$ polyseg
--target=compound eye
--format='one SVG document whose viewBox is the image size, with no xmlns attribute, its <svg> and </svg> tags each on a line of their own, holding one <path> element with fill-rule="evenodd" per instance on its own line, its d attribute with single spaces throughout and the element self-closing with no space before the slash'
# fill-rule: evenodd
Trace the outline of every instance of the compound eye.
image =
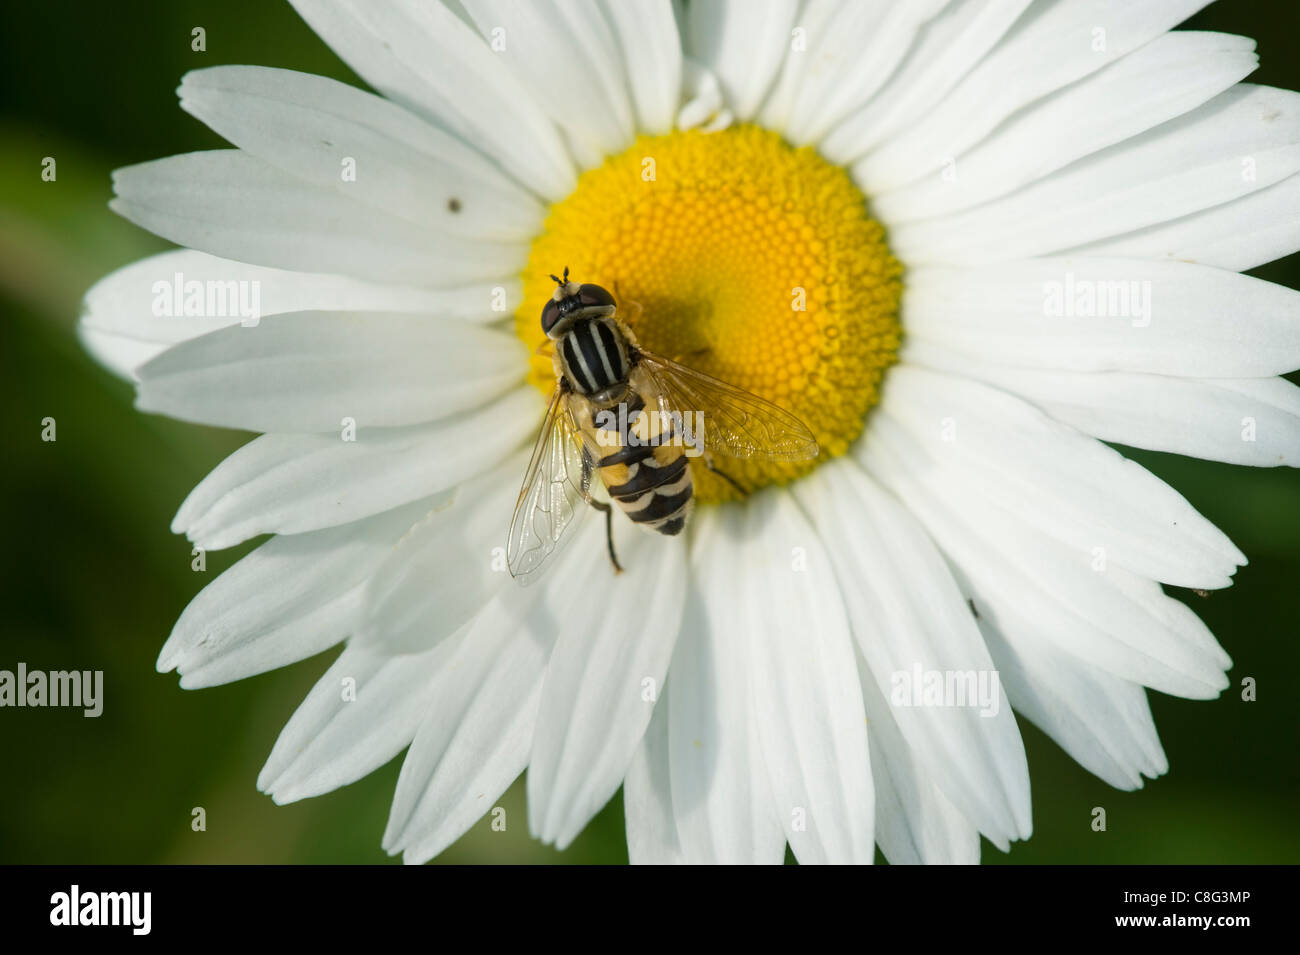
<svg viewBox="0 0 1300 955">
<path fill-rule="evenodd" d="M 578 293 L 581 306 L 586 307 L 595 307 L 614 306 L 615 302 L 609 291 L 597 284 L 582 284 Z"/>
<path fill-rule="evenodd" d="M 541 325 L 543 332 L 548 334 L 551 329 L 559 319 L 561 317 L 558 303 L 552 299 L 547 301 L 543 308 L 541 316 Z"/>
</svg>

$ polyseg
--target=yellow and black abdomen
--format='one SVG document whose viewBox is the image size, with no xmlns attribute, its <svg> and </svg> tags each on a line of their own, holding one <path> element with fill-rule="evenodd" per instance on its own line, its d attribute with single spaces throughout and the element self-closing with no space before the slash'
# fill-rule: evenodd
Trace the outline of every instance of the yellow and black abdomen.
<svg viewBox="0 0 1300 955">
<path fill-rule="evenodd" d="M 685 446 L 673 429 L 673 422 L 653 410 L 646 412 L 646 400 L 635 390 L 629 389 L 621 407 L 617 405 L 603 414 L 585 404 L 575 415 L 595 467 L 611 498 L 632 521 L 662 534 L 676 535 L 685 527 L 693 497 L 693 483 Z"/>
</svg>

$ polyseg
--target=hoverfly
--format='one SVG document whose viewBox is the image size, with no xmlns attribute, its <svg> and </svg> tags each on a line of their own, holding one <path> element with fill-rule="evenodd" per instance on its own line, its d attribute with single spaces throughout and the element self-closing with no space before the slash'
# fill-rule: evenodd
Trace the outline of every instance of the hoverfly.
<svg viewBox="0 0 1300 955">
<path fill-rule="evenodd" d="M 761 457 L 792 461 L 809 460 L 819 454 L 816 439 L 798 418 L 764 399 L 640 348 L 633 333 L 617 315 L 615 298 L 602 286 L 571 281 L 566 267 L 541 315 L 541 326 L 554 350 L 553 360 L 557 383 L 525 474 L 511 524 L 507 552 L 511 575 L 527 583 L 556 554 L 588 506 L 605 513 L 607 545 L 615 572 L 621 572 L 613 544 L 612 505 L 592 497 L 592 475 L 598 474 L 610 499 L 638 526 L 666 535 L 678 535 L 686 525 L 694 496 L 688 457 L 701 457 L 705 466 L 745 494 L 745 489 L 714 464 L 714 456 L 738 459 Z"/>
</svg>

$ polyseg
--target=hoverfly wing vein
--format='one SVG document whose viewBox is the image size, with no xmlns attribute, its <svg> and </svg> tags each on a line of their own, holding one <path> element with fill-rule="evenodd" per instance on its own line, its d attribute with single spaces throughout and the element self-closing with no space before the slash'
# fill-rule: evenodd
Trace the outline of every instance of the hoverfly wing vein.
<svg viewBox="0 0 1300 955">
<path fill-rule="evenodd" d="M 663 403 L 673 411 L 684 414 L 695 413 L 703 423 L 703 442 L 708 451 L 734 458 L 763 457 L 795 461 L 812 459 L 818 455 L 818 444 L 810 430 L 795 416 L 776 405 L 749 392 L 664 358 L 641 351 L 641 358 L 661 393 Z"/>
<path fill-rule="evenodd" d="M 575 424 L 558 387 L 553 395 L 528 467 L 512 519 L 507 550 L 507 563 L 513 576 L 525 583 L 545 565 L 577 523 L 575 518 L 581 514 L 576 505 L 586 499 L 582 475 L 582 453 Z"/>
</svg>

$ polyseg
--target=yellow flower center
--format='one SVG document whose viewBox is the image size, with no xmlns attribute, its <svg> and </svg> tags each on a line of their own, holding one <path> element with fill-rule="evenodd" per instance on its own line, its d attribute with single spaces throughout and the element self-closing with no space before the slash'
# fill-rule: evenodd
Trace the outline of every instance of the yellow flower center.
<svg viewBox="0 0 1300 955">
<path fill-rule="evenodd" d="M 810 148 L 793 149 L 773 133 L 747 124 L 712 133 L 689 131 L 640 138 L 628 150 L 582 175 L 573 194 L 552 207 L 523 274 L 524 299 L 516 318 L 517 333 L 531 349 L 545 341 L 539 318 L 556 285 L 549 276 L 568 267 L 573 280 L 609 288 L 641 347 L 752 392 L 799 416 L 818 439 L 822 458 L 843 455 L 862 430 L 867 412 L 877 402 L 883 373 L 895 359 L 899 343 L 898 311 L 902 268 L 887 248 L 883 229 L 870 215 L 866 201 L 845 170 L 827 162 Z M 810 471 L 817 463 L 716 457 L 713 463 L 750 490 L 788 482 Z M 726 481 L 707 471 L 698 457 L 692 461 L 697 499 L 705 503 L 739 496 Z M 549 396 L 556 382 L 549 355 L 536 355 L 528 377 Z"/>
</svg>

